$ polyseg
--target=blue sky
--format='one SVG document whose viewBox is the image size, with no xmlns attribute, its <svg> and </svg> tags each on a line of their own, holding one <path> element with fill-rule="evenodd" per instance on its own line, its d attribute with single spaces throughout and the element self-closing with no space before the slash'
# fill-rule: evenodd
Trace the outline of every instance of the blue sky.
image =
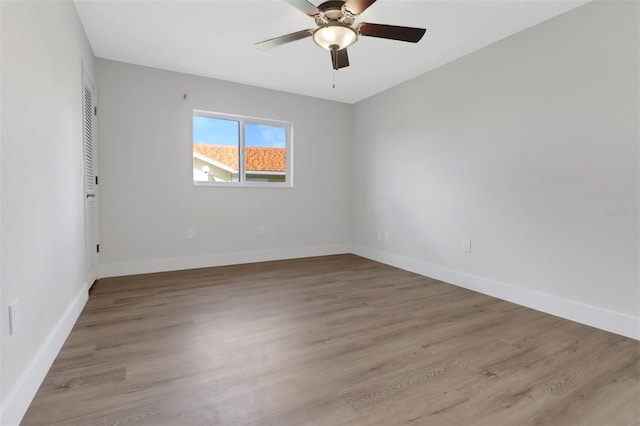
<svg viewBox="0 0 640 426">
<path fill-rule="evenodd" d="M 193 116 L 193 143 L 198 144 L 237 145 L 239 136 L 239 122 L 231 120 L 226 120 L 207 117 Z M 249 123 L 245 125 L 245 132 L 246 146 L 255 146 L 285 148 L 286 144 L 286 128 Z"/>
</svg>

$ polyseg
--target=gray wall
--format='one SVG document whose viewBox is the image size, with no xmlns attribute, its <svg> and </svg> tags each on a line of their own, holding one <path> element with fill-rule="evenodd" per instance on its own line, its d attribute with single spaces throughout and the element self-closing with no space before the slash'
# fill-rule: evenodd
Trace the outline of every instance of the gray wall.
<svg viewBox="0 0 640 426">
<path fill-rule="evenodd" d="M 1 131 L 1 227 L 2 231 L 1 250 L 1 353 L 0 424 L 14 424 L 20 419 L 86 300 L 88 283 L 85 274 L 85 258 L 82 163 L 83 159 L 82 128 L 82 63 L 89 74 L 93 74 L 93 56 L 72 2 L 15 2 L 1 1 L 0 5 L 2 38 L 1 53 L 2 126 Z M 8 303 L 19 301 L 19 330 L 9 337 L 8 316 Z"/>
<path fill-rule="evenodd" d="M 101 268 L 103 276 L 164 270 L 347 251 L 352 238 L 350 227 L 350 145 L 352 137 L 352 109 L 350 105 L 105 60 L 98 60 L 101 232 Z M 191 128 L 193 109 L 197 109 L 294 122 L 293 188 L 256 188 L 194 187 L 192 181 L 192 151 Z M 187 239 L 188 228 L 195 229 L 195 239 Z M 264 236 L 257 233 L 261 224 L 265 231 Z"/>
<path fill-rule="evenodd" d="M 355 250 L 361 254 L 540 309 L 638 337 L 639 295 L 639 205 L 638 2 L 595 1 L 509 38 L 353 106 L 103 60 L 97 62 L 102 268 L 103 276 Z M 0 352 L 0 424 L 17 424 L 86 300 L 82 165 L 81 62 L 92 76 L 95 61 L 71 2 L 1 2 L 0 6 L 2 122 L 1 135 L 1 190 L 0 302 L 2 346 Z M 193 108 L 294 121 L 294 189 L 194 188 L 191 181 L 191 112 Z M 20 301 L 20 330 L 10 337 L 5 313 L 11 301 Z M 463 238 L 472 239 L 472 253 L 462 252 Z M 186 229 L 194 228 L 196 238 L 188 241 Z M 257 235 L 262 224 L 266 235 Z"/>
<path fill-rule="evenodd" d="M 545 22 L 355 105 L 354 194 L 355 241 L 360 254 L 431 273 L 455 282 L 532 306 L 528 298 L 539 298 L 534 307 L 561 314 L 564 309 L 609 314 L 627 324 L 630 334 L 638 336 L 639 298 L 639 211 L 638 2 L 596 1 Z M 462 251 L 462 239 L 472 239 L 472 253 Z M 378 241 L 378 231 L 389 232 L 389 241 Z"/>
</svg>

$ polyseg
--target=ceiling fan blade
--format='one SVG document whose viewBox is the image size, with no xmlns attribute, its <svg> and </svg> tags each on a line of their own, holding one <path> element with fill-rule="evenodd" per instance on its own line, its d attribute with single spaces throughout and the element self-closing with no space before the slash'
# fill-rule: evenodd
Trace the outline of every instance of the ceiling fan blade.
<svg viewBox="0 0 640 426">
<path fill-rule="evenodd" d="M 345 9 L 349 11 L 351 14 L 356 15 L 363 13 L 366 9 L 372 5 L 377 0 L 348 0 L 345 5 Z"/>
<path fill-rule="evenodd" d="M 294 7 L 306 14 L 313 17 L 319 14 L 320 12 L 318 8 L 309 2 L 305 0 L 284 0 L 289 4 Z"/>
<path fill-rule="evenodd" d="M 331 52 L 332 65 L 335 70 L 349 66 L 349 61 L 346 47 L 345 49 L 337 50 L 333 49 Z"/>
<path fill-rule="evenodd" d="M 305 38 L 309 37 L 313 34 L 314 30 L 310 29 L 304 30 L 285 35 L 260 42 L 254 44 L 254 46 L 258 48 L 263 50 L 267 50 L 277 46 Z"/>
<path fill-rule="evenodd" d="M 356 30 L 360 35 L 396 40 L 416 43 L 421 40 L 427 29 L 399 26 L 368 23 L 361 23 L 355 26 Z"/>
</svg>

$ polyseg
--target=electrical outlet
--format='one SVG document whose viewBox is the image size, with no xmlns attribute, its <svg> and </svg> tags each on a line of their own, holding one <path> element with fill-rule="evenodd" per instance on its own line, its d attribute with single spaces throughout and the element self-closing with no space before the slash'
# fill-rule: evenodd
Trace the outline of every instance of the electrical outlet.
<svg viewBox="0 0 640 426">
<path fill-rule="evenodd" d="M 11 335 L 15 334 L 19 327 L 19 318 L 18 301 L 16 300 L 9 305 L 9 334 Z"/>
<path fill-rule="evenodd" d="M 191 228 L 188 228 L 187 231 L 187 239 L 191 240 L 195 238 L 195 229 Z"/>
<path fill-rule="evenodd" d="M 469 253 L 471 252 L 471 240 L 469 239 L 463 239 L 462 243 L 462 247 L 464 252 Z"/>
<path fill-rule="evenodd" d="M 258 235 L 264 235 L 265 233 L 265 229 L 264 225 L 259 225 L 258 228 L 258 232 L 257 230 Z"/>
</svg>

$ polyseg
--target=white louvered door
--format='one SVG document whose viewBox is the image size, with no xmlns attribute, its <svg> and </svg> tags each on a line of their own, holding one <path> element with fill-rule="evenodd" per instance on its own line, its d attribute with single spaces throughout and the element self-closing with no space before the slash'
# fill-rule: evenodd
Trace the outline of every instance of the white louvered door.
<svg viewBox="0 0 640 426">
<path fill-rule="evenodd" d="M 96 126 L 97 117 L 96 114 L 96 92 L 93 86 L 85 76 L 83 91 L 83 130 L 84 164 L 85 227 L 86 263 L 87 279 L 90 285 L 97 279 L 97 272 L 99 259 L 98 255 L 99 251 L 98 228 L 98 200 L 96 165 L 97 165 Z"/>
</svg>

